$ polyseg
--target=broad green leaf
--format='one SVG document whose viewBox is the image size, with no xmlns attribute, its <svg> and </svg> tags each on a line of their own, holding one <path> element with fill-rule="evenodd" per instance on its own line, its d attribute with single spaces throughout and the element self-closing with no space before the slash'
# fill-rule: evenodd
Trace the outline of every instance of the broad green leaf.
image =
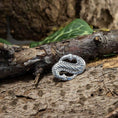
<svg viewBox="0 0 118 118">
<path fill-rule="evenodd" d="M 11 45 L 11 43 L 4 39 L 0 38 L 0 43 L 5 43 L 3 44 Z"/>
<path fill-rule="evenodd" d="M 36 47 L 36 46 L 48 43 L 61 41 L 63 40 L 75 38 L 78 36 L 81 36 L 91 34 L 93 33 L 93 31 L 90 27 L 84 20 L 80 19 L 76 19 L 69 24 L 63 28 L 57 31 L 46 38 L 42 41 L 38 42 L 32 42 L 30 45 L 30 47 Z"/>
</svg>

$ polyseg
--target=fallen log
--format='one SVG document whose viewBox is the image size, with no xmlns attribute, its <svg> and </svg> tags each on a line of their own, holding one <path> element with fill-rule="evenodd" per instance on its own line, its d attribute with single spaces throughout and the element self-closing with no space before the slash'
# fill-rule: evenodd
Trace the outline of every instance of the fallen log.
<svg viewBox="0 0 118 118">
<path fill-rule="evenodd" d="M 57 62 L 59 58 L 66 54 L 70 54 L 68 53 L 74 54 L 80 56 L 87 62 L 89 62 L 94 59 L 98 57 L 102 57 L 107 54 L 113 53 L 117 54 L 118 52 L 118 30 L 113 30 L 108 32 L 104 32 L 94 33 L 94 34 L 83 37 L 80 37 L 73 39 L 60 42 L 52 43 L 43 45 L 33 48 L 26 47 L 22 46 L 8 45 L 0 43 L 0 74 L 0 78 L 5 78 L 11 76 L 11 77 L 14 76 L 21 74 L 30 70 L 32 70 L 37 78 L 39 78 L 41 73 L 49 68 L 55 63 Z"/>
</svg>

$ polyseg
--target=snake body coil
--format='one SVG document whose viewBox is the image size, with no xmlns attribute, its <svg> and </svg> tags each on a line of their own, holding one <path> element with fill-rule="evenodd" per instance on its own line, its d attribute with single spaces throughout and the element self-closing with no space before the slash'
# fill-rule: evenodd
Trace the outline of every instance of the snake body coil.
<svg viewBox="0 0 118 118">
<path fill-rule="evenodd" d="M 71 80 L 72 79 L 79 74 L 80 74 L 85 70 L 86 64 L 84 60 L 80 57 L 75 55 L 69 54 L 67 55 L 66 55 L 60 58 L 60 59 L 52 68 L 52 72 L 55 77 L 61 80 Z M 61 72 L 65 72 L 71 74 L 71 76 L 66 75 L 65 73 L 61 74 Z M 66 60 L 68 59 L 70 61 L 75 60 L 76 62 L 75 63 L 71 62 L 67 62 Z"/>
</svg>

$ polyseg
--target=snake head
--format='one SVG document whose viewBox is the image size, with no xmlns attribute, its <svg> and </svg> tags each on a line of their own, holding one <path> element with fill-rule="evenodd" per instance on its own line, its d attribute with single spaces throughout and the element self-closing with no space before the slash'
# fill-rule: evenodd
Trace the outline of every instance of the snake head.
<svg viewBox="0 0 118 118">
<path fill-rule="evenodd" d="M 59 61 L 63 61 L 67 59 L 70 61 L 74 60 L 73 59 L 73 55 L 71 54 L 67 54 L 69 55 L 63 55 L 65 56 L 61 57 Z"/>
</svg>

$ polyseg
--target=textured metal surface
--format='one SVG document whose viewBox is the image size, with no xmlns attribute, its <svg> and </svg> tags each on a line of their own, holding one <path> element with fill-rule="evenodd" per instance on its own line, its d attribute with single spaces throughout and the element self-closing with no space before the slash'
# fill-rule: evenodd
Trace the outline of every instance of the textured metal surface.
<svg viewBox="0 0 118 118">
<path fill-rule="evenodd" d="M 84 60 L 80 57 L 75 55 L 69 54 L 67 55 L 65 55 L 62 57 L 60 59 L 52 68 L 52 72 L 55 77 L 61 80 L 70 80 L 74 78 L 79 74 L 83 73 L 84 69 L 85 71 L 86 65 L 86 64 Z M 70 76 L 64 73 L 65 72 L 71 74 Z M 71 62 L 72 61 L 74 60 L 77 62 Z M 70 62 L 66 61 L 69 60 Z M 60 73 L 63 72 L 62 74 Z"/>
</svg>

